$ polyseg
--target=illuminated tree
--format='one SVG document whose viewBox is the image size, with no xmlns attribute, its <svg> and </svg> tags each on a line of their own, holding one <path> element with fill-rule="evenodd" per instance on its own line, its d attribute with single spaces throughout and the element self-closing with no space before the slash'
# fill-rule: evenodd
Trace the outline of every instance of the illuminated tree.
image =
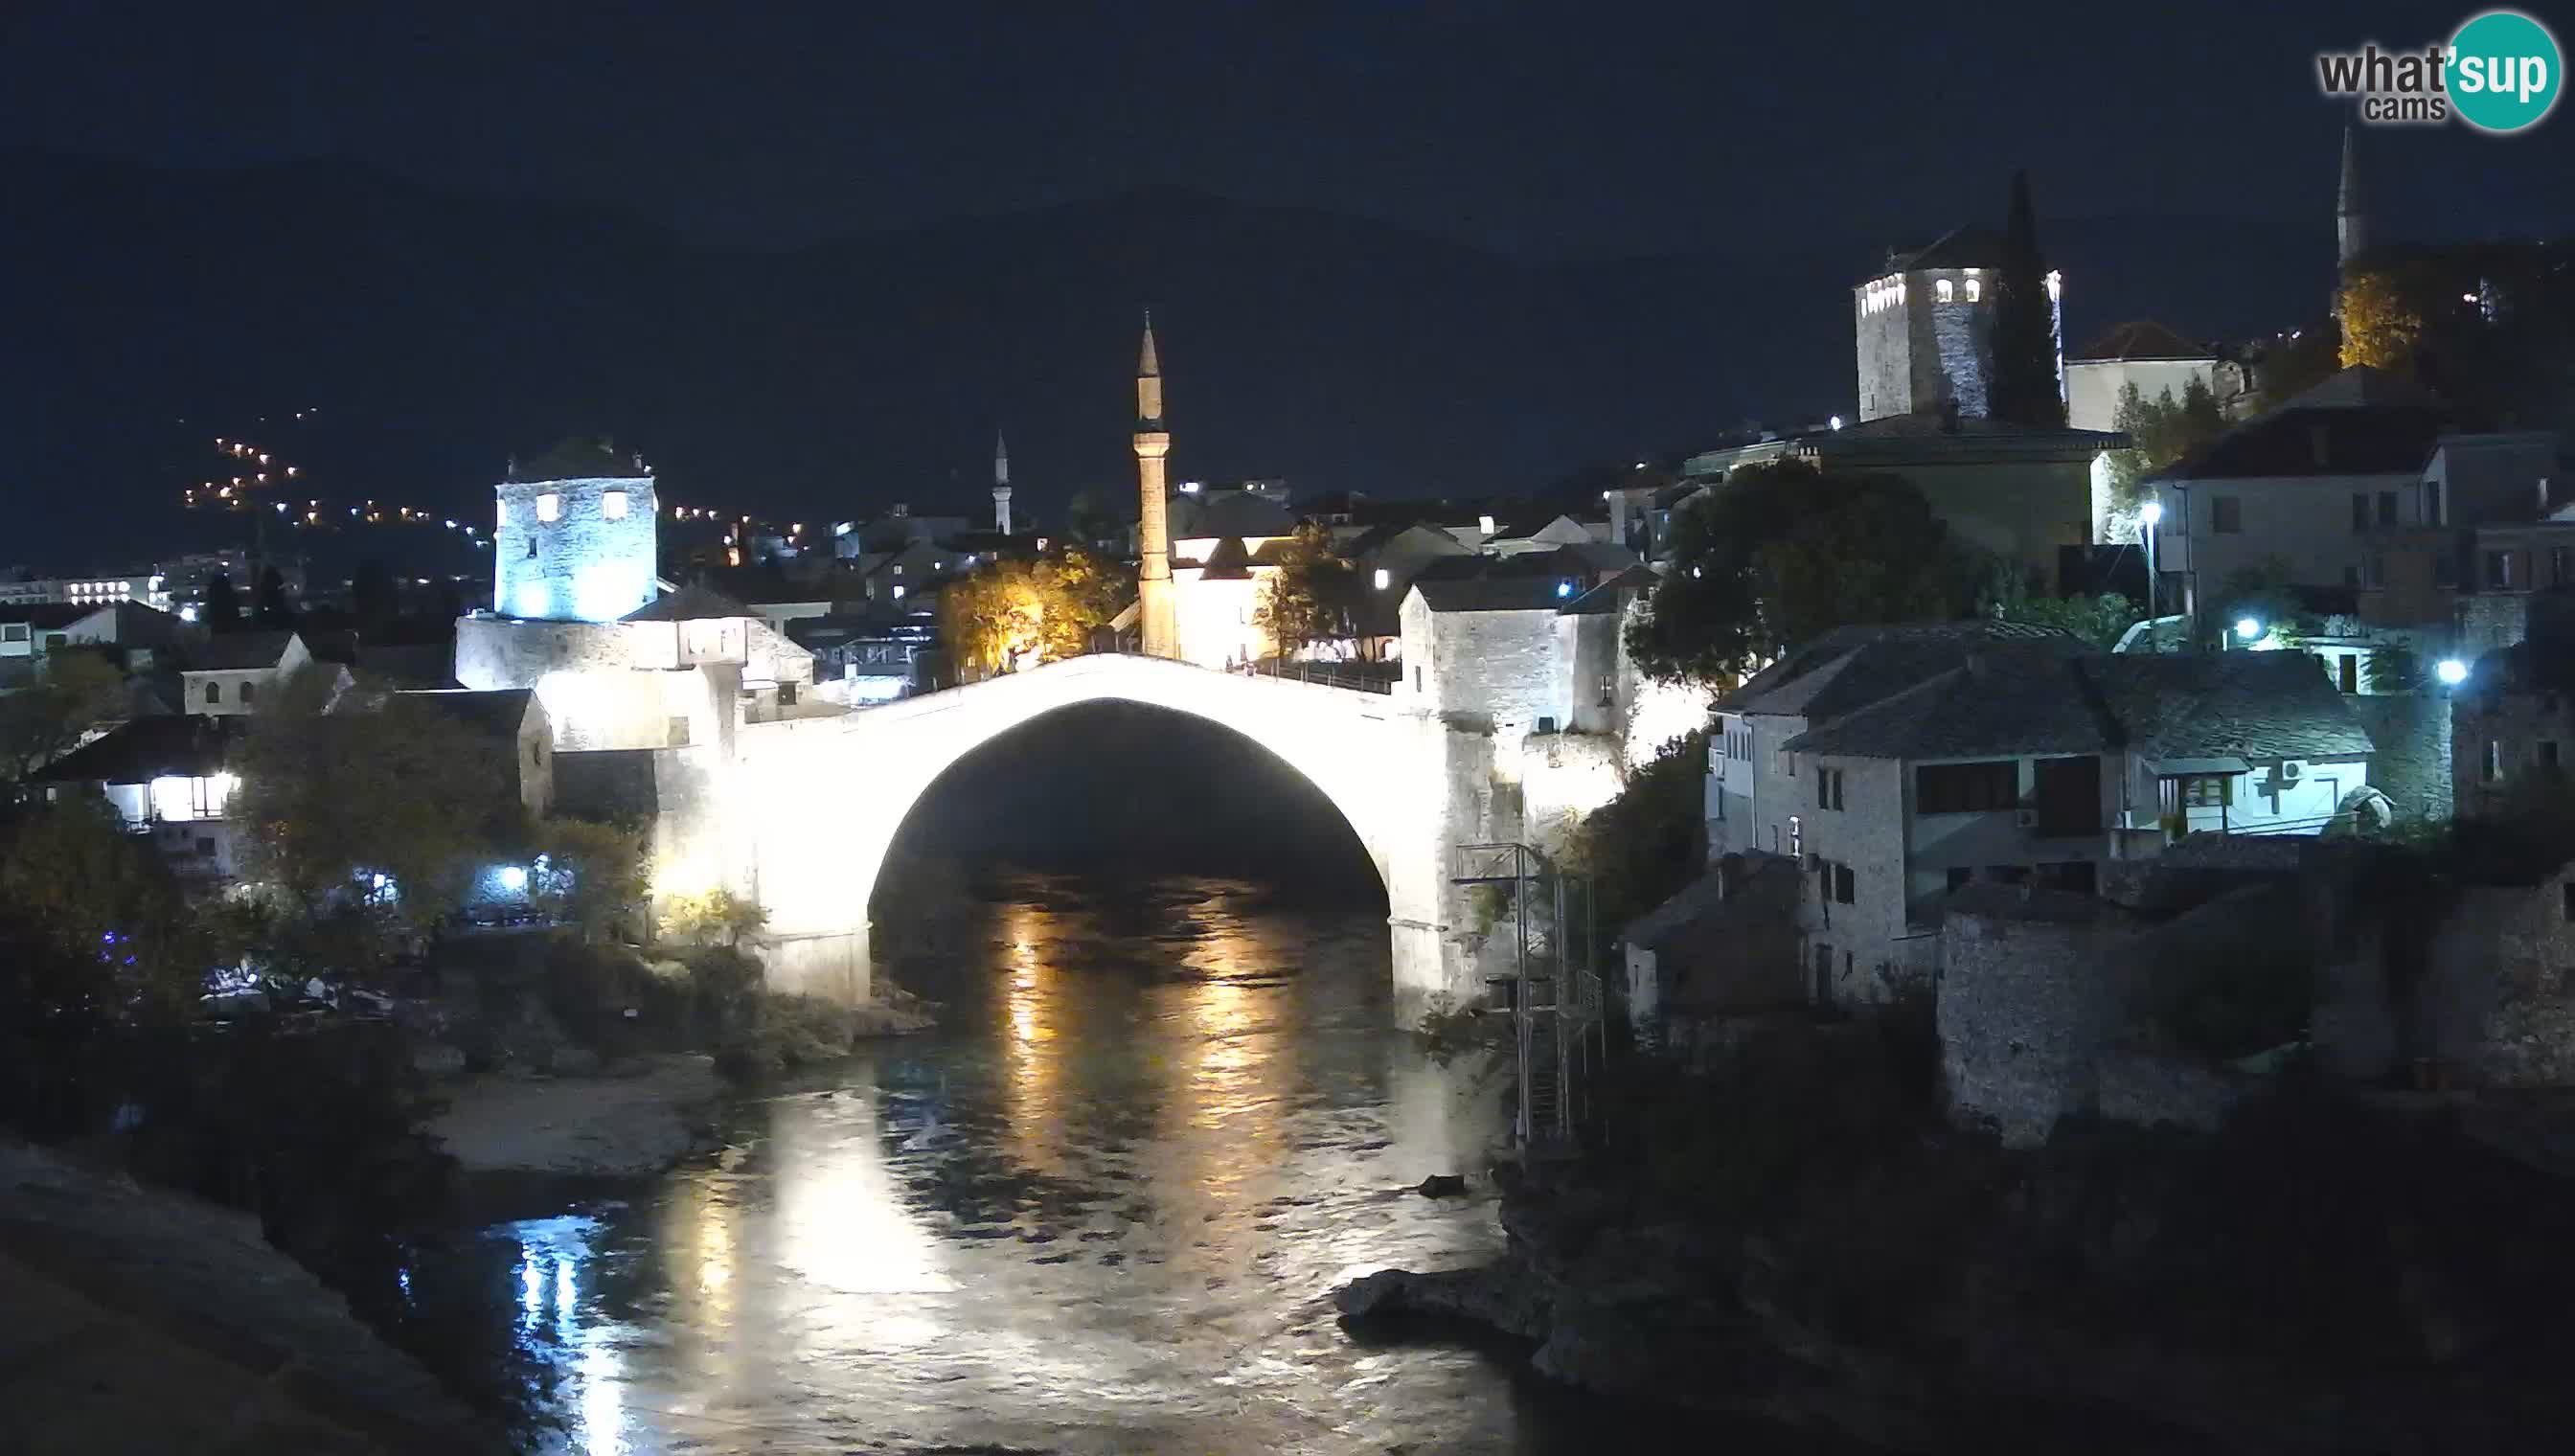
<svg viewBox="0 0 2575 1456">
<path fill-rule="evenodd" d="M 516 819 L 517 806 L 492 743 L 435 708 L 400 694 L 352 693 L 358 711 L 330 712 L 334 673 L 317 667 L 299 674 L 256 715 L 235 759 L 241 782 L 232 801 L 243 834 L 247 876 L 274 889 L 285 907 L 310 922 L 356 901 L 380 907 L 391 924 L 424 930 L 460 904 L 472 876 L 499 846 L 493 830 Z"/>
<path fill-rule="evenodd" d="M 534 835 L 539 871 L 531 882 L 532 897 L 558 919 L 574 924 L 585 939 L 599 940 L 625 911 L 645 901 L 650 891 L 644 831 L 638 827 L 572 818 L 553 818 L 538 825 Z"/>
<path fill-rule="evenodd" d="M 1257 610 L 1258 624 L 1273 641 L 1281 658 L 1290 657 L 1316 642 L 1340 642 L 1351 637 L 1351 614 L 1358 595 L 1356 570 L 1332 548 L 1328 533 L 1320 524 L 1302 522 L 1281 548 L 1279 565 Z"/>
<path fill-rule="evenodd" d="M 2343 367 L 2364 366 L 2385 370 L 2411 370 L 2425 334 L 2424 316 L 2397 275 L 2382 270 L 2356 270 L 2347 277 L 2338 301 L 2341 330 L 2340 361 Z"/>
<path fill-rule="evenodd" d="M 659 928 L 662 937 L 695 945 L 736 944 L 743 936 L 757 932 L 766 923 L 767 911 L 758 903 L 740 898 L 728 890 L 720 888 L 694 893 L 667 896 Z"/>
<path fill-rule="evenodd" d="M 2121 387 L 2112 427 L 2130 437 L 2131 448 L 2109 453 L 2109 485 L 2112 510 L 2121 516 L 2131 515 L 2142 503 L 2144 481 L 2209 443 L 2225 431 L 2225 421 L 2207 384 L 2196 377 L 2187 382 L 2182 398 L 2177 402 L 2168 387 L 2149 402 L 2133 382 Z"/>
<path fill-rule="evenodd" d="M 1124 570 L 1078 546 L 1067 545 L 1036 561 L 997 560 L 949 583 L 942 591 L 939 608 L 942 636 L 954 662 L 980 676 L 1083 655 L 1090 649 L 1093 632 L 1113 620 L 1133 590 Z"/>
</svg>

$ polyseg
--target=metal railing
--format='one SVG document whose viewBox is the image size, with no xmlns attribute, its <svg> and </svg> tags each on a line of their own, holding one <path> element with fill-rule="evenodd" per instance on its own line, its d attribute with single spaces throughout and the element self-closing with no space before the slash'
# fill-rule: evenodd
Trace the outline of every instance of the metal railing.
<svg viewBox="0 0 2575 1456">
<path fill-rule="evenodd" d="M 1590 879 L 1564 874 L 1533 847 L 1519 841 L 1457 845 L 1452 863 L 1452 882 L 1476 894 L 1502 894 L 1513 925 L 1512 961 L 1508 973 L 1488 973 L 1485 980 L 1504 1002 L 1487 1008 L 1511 1014 L 1517 1079 L 1516 1140 L 1533 1156 L 1570 1154 L 1590 1114 L 1589 1088 L 1606 1046 L 1602 980 L 1590 962 L 1597 939 L 1595 900 Z"/>
<path fill-rule="evenodd" d="M 1229 671 L 1244 676 L 1280 679 L 1373 694 L 1390 695 L 1400 674 L 1400 665 L 1386 664 L 1382 672 L 1370 670 L 1377 665 L 1353 664 L 1320 664 L 1298 661 L 1272 660 L 1266 663 L 1259 662 L 1236 664 Z"/>
</svg>

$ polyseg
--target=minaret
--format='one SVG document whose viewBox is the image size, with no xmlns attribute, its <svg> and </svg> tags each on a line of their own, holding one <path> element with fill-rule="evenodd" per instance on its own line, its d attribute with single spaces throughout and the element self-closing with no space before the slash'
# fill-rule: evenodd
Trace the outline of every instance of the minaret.
<svg viewBox="0 0 2575 1456">
<path fill-rule="evenodd" d="M 1005 438 L 997 431 L 996 452 L 994 463 L 994 482 L 992 490 L 997 532 L 1007 538 L 1012 532 L 1011 504 L 1012 492 L 1009 470 L 1009 458 Z"/>
<path fill-rule="evenodd" d="M 2346 271 L 2369 246 L 2366 206 L 2357 164 L 2354 130 L 2347 123 L 2343 135 L 2340 178 L 2336 218 L 2339 269 Z"/>
<path fill-rule="evenodd" d="M 1166 462 L 1171 440 L 1163 419 L 1163 389 L 1157 349 L 1148 310 L 1140 352 L 1137 381 L 1138 416 L 1133 440 L 1140 472 L 1139 595 L 1142 654 L 1150 657 L 1178 658 L 1177 617 L 1169 555 Z"/>
</svg>

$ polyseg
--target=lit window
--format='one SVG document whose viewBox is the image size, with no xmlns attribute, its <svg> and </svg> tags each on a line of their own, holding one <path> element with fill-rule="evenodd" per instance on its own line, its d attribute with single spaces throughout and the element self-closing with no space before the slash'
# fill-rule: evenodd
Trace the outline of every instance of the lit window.
<svg viewBox="0 0 2575 1456">
<path fill-rule="evenodd" d="M 1976 278 L 1970 278 L 1965 281 L 1965 298 L 1967 302 L 1974 303 L 1980 301 L 1981 291 L 1981 280 Z"/>
<path fill-rule="evenodd" d="M 621 520 L 626 518 L 628 513 L 628 494 L 621 490 L 610 490 L 602 494 L 602 516 L 608 520 Z"/>
<path fill-rule="evenodd" d="M 1954 287 L 1951 281 L 1946 279 L 1936 281 L 1936 291 L 1937 301 L 1943 304 L 1953 302 Z"/>
<path fill-rule="evenodd" d="M 541 522 L 555 522 L 561 517 L 561 497 L 553 492 L 539 495 L 536 501 L 536 517 Z"/>
<path fill-rule="evenodd" d="M 1390 582 L 1390 574 L 1387 568 L 1376 568 L 1373 573 L 1373 586 L 1375 590 L 1382 591 L 1388 589 Z"/>
</svg>

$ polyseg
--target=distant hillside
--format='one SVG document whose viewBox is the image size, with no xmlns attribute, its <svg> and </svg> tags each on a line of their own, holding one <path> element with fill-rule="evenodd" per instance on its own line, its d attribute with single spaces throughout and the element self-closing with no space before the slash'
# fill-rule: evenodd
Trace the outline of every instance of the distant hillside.
<svg viewBox="0 0 2575 1456">
<path fill-rule="evenodd" d="M 209 175 L 27 153 L 0 153 L 0 183 L 23 225 L 0 243 L 16 300 L 0 365 L 0 485 L 69 523 L 111 504 L 145 532 L 202 443 L 264 411 L 319 408 L 301 448 L 323 486 L 480 514 L 495 467 L 573 432 L 607 433 L 650 454 L 672 494 L 830 520 L 899 500 L 975 508 L 995 427 L 1008 430 L 1023 507 L 1053 516 L 1077 487 L 1126 483 L 1131 359 L 1141 310 L 1151 305 L 1164 343 L 1178 476 L 1282 475 L 1300 487 L 1408 495 L 1528 489 L 1586 462 L 1679 450 L 1750 418 L 1795 422 L 1849 406 L 1849 288 L 1882 242 L 1807 238 L 1748 196 L 1739 252 L 1532 266 L 1368 221 L 1163 190 L 766 255 L 694 248 L 602 209 L 447 194 L 349 165 L 317 163 Z M 2042 224 L 2069 287 L 2076 336 L 2140 312 L 2213 333 L 2272 327 L 2321 305 L 2327 241 L 2240 223 L 2171 219 L 2152 224 Z"/>
</svg>

